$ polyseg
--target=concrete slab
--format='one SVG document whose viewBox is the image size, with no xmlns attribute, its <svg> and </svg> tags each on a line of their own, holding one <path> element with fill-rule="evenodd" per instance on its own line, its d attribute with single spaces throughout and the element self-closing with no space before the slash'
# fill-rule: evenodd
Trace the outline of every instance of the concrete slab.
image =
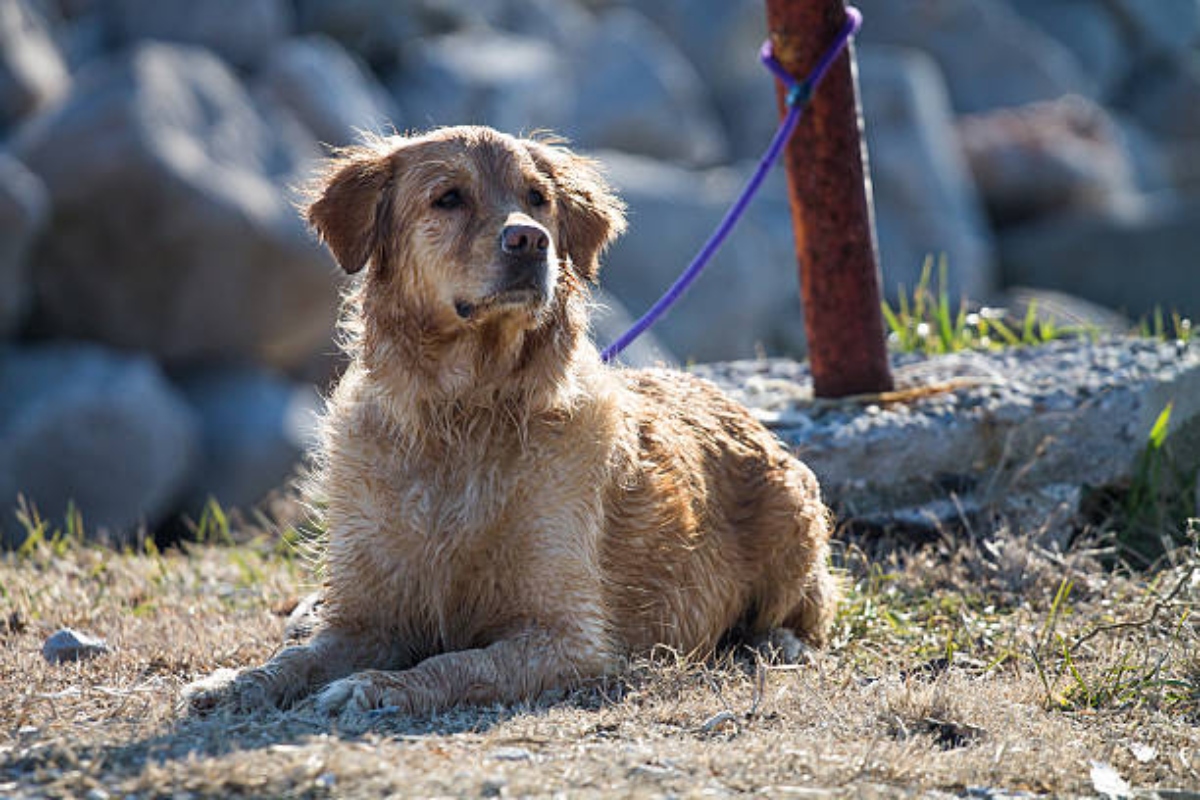
<svg viewBox="0 0 1200 800">
<path fill-rule="evenodd" d="M 941 513 L 950 507 L 965 515 L 985 508 L 1025 515 L 1028 524 L 1064 508 L 1075 511 L 1082 488 L 1117 484 L 1130 478 L 1157 417 L 1172 403 L 1168 443 L 1179 462 L 1192 470 L 1200 461 L 1200 346 L 1133 338 L 1112 338 L 1099 341 L 1071 341 L 985 353 L 969 352 L 936 357 L 896 356 L 893 365 L 899 389 L 895 393 L 833 401 L 813 400 L 807 365 L 785 360 L 761 360 L 698 365 L 692 371 L 713 380 L 746 405 L 812 467 L 820 479 L 828 500 L 842 515 L 867 518 Z"/>
</svg>

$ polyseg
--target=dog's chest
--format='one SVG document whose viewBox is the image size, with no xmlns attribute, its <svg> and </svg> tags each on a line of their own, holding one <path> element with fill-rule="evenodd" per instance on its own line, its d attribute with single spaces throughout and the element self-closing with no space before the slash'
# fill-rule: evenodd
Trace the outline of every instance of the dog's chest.
<svg viewBox="0 0 1200 800">
<path fill-rule="evenodd" d="M 522 605 L 512 589 L 521 564 L 517 554 L 527 547 L 520 509 L 528 487 L 516 477 L 529 473 L 514 466 L 507 456 L 478 448 L 474 453 L 423 458 L 379 453 L 371 474 L 361 482 L 353 508 L 339 509 L 347 515 L 343 523 L 331 518 L 330 578 L 351 593 L 363 596 L 362 587 L 371 586 L 369 605 L 354 612 L 371 615 L 380 624 L 402 635 L 423 653 L 481 644 Z"/>
</svg>

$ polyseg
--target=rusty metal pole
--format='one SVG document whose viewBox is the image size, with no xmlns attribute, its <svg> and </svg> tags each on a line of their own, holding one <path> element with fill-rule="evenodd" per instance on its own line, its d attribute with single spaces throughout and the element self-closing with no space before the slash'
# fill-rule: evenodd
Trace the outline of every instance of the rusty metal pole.
<svg viewBox="0 0 1200 800">
<path fill-rule="evenodd" d="M 886 351 L 872 203 L 867 190 L 867 152 L 862 139 L 852 43 L 836 61 L 816 91 L 784 153 L 799 268 L 801 292 L 815 396 L 828 398 L 892 390 L 893 382 Z M 767 23 L 775 56 L 790 74 L 801 77 L 809 72 L 846 22 L 845 0 L 767 0 Z M 781 116 L 787 112 L 785 88 L 777 87 Z"/>
</svg>

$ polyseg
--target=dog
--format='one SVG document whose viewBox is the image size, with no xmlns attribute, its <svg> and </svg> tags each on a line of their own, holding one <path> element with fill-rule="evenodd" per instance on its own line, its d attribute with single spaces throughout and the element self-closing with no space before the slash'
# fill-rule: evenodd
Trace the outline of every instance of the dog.
<svg viewBox="0 0 1200 800">
<path fill-rule="evenodd" d="M 814 475 L 743 409 L 708 382 L 677 372 L 604 366 L 588 336 L 588 285 L 597 280 L 600 254 L 625 228 L 624 208 L 593 162 L 549 138 L 522 139 L 474 126 L 444 128 L 411 137 L 375 138 L 336 154 L 318 180 L 305 216 L 340 266 L 355 277 L 344 304 L 345 343 L 351 363 L 327 402 L 309 493 L 323 518 L 325 578 L 319 619 L 310 642 L 281 650 L 264 666 L 240 672 L 225 670 L 185 690 L 191 709 L 287 707 L 301 701 L 326 714 L 350 714 L 385 708 L 419 716 L 463 704 L 517 703 L 617 672 L 630 658 L 662 646 L 702 658 L 729 640 L 824 646 L 840 592 L 827 564 L 831 521 Z"/>
</svg>

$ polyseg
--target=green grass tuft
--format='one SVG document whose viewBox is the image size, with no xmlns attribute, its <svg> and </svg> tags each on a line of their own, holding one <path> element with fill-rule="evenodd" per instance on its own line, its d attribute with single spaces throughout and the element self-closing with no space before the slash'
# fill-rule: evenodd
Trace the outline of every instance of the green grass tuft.
<svg viewBox="0 0 1200 800">
<path fill-rule="evenodd" d="M 1036 303 L 1031 303 L 1018 330 L 1006 320 L 1006 313 L 1001 309 L 983 307 L 976 311 L 968 311 L 969 304 L 964 300 L 953 306 L 948 291 L 948 266 L 944 255 L 938 262 L 938 278 L 935 286 L 933 279 L 934 258 L 930 255 L 924 262 L 919 280 L 910 295 L 902 286 L 895 309 L 886 300 L 882 305 L 882 311 L 888 330 L 888 344 L 896 352 L 935 355 L 971 350 L 995 350 L 1009 347 L 1032 346 L 1060 339 L 1077 337 L 1091 333 L 1084 329 L 1056 325 L 1052 320 L 1038 319 Z"/>
</svg>

